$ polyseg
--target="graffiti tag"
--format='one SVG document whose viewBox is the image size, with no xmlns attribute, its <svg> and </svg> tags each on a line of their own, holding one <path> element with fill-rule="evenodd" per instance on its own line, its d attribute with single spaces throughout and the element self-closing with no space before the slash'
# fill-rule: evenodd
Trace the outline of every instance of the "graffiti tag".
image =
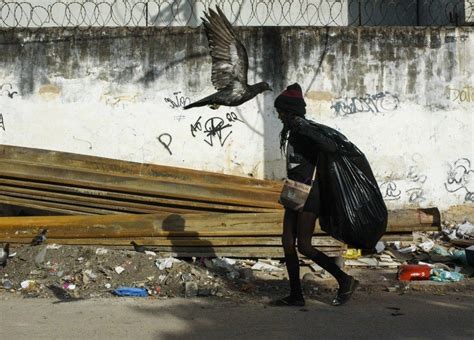
<svg viewBox="0 0 474 340">
<path fill-rule="evenodd" d="M 234 112 L 230 112 L 226 114 L 226 119 L 230 122 L 234 122 L 238 121 L 242 122 L 243 121 L 239 118 L 238 117 L 236 113 Z"/>
<path fill-rule="evenodd" d="M 172 150 L 171 152 L 170 146 L 172 142 L 172 136 L 168 133 L 164 133 L 157 137 L 158 140 L 169 153 L 171 156 L 172 154 Z"/>
<path fill-rule="evenodd" d="M 242 122 L 234 112 L 226 113 L 226 119 L 219 117 L 214 117 L 207 119 L 203 124 L 201 120 L 203 116 L 199 116 L 197 120 L 192 124 L 190 126 L 191 136 L 196 137 L 198 133 L 202 133 L 205 137 L 204 140 L 208 145 L 213 146 L 217 144 L 223 147 L 231 134 L 233 133 L 232 128 L 232 123 L 238 122 Z"/>
<path fill-rule="evenodd" d="M 88 147 L 91 151 L 93 147 L 92 148 L 92 143 L 89 141 L 75 137 L 76 136 L 72 136 L 74 140 L 75 140 L 86 143 L 89 145 Z"/>
<path fill-rule="evenodd" d="M 449 165 L 450 168 L 447 175 L 447 179 L 445 183 L 445 187 L 447 191 L 451 193 L 461 190 L 466 192 L 465 199 L 466 202 L 474 202 L 474 188 L 471 184 L 471 178 L 474 170 L 471 166 L 471 161 L 466 158 L 460 158 L 453 163 L 455 164 Z"/>
<path fill-rule="evenodd" d="M 474 102 L 474 87 L 467 85 L 461 88 L 456 88 L 446 87 L 449 92 L 449 97 L 452 101 L 463 102 Z"/>
<path fill-rule="evenodd" d="M 392 181 L 388 181 L 390 182 L 385 182 L 381 184 L 380 188 L 382 193 L 383 198 L 386 200 L 399 200 L 401 196 L 401 191 L 397 188 L 397 184 Z"/>
<path fill-rule="evenodd" d="M 392 94 L 388 92 L 381 92 L 374 95 L 368 94 L 362 97 L 354 97 L 336 101 L 332 104 L 331 109 L 335 109 L 334 110 L 336 114 L 342 116 L 346 116 L 352 114 L 366 112 L 378 113 L 386 111 L 393 111 L 398 108 L 399 100 L 397 96 Z"/>
<path fill-rule="evenodd" d="M 9 83 L 5 83 L 0 86 L 0 95 L 6 95 L 10 98 L 12 98 L 16 95 L 18 95 L 18 92 L 13 90 L 13 86 Z"/>
<path fill-rule="evenodd" d="M 173 92 L 174 98 L 168 98 L 168 97 L 163 100 L 168 103 L 169 103 L 170 107 L 174 109 L 177 108 L 183 107 L 191 103 L 191 99 L 182 95 L 180 95 L 181 93 L 181 91 Z"/>
<path fill-rule="evenodd" d="M 425 201 L 426 199 L 424 195 L 424 192 L 422 188 L 413 188 L 406 190 L 406 192 L 409 196 L 409 202 L 412 203 L 419 203 Z"/>
<path fill-rule="evenodd" d="M 413 183 L 414 187 L 411 188 L 405 191 L 408 196 L 409 203 L 419 203 L 425 201 L 426 199 L 424 195 L 424 191 L 422 187 L 424 183 L 428 180 L 426 175 L 422 174 L 417 165 L 413 165 L 409 167 L 406 175 L 408 180 Z M 417 155 L 414 155 L 414 161 Z"/>
<path fill-rule="evenodd" d="M 410 181 L 414 182 L 425 183 L 427 179 L 427 176 L 423 174 L 421 174 L 416 165 L 412 165 L 414 166 L 410 166 L 407 173 L 407 177 Z"/>
</svg>

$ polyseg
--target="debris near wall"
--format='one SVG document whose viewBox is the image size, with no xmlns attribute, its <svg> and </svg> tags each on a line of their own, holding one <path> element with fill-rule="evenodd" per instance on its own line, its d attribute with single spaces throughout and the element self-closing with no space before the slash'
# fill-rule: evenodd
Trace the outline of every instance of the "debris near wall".
<svg viewBox="0 0 474 340">
<path fill-rule="evenodd" d="M 467 220 L 460 224 L 456 224 L 452 223 L 447 225 L 443 228 L 442 232 L 449 240 L 453 244 L 459 246 L 474 246 L 474 225 Z"/>
<path fill-rule="evenodd" d="M 400 282 L 406 282 L 389 288 L 396 292 L 402 286 L 405 290 L 411 285 L 430 284 L 454 282 L 459 282 L 474 276 L 474 249 L 473 236 L 474 226 L 466 220 L 463 224 L 443 223 L 442 230 L 429 232 L 413 232 L 413 240 L 397 241 L 382 241 L 377 244 L 377 253 L 363 256 L 362 252 L 355 249 L 348 249 L 345 255 L 346 259 L 345 264 L 350 267 L 361 268 L 374 268 L 381 269 L 388 268 L 397 270 L 397 276 Z"/>
<path fill-rule="evenodd" d="M 241 268 L 249 268 L 249 265 L 237 264 L 231 266 L 233 272 L 232 276 L 228 275 L 229 270 L 225 270 L 214 264 L 215 259 L 201 258 L 187 261 L 169 257 L 164 257 L 152 251 L 141 252 L 126 250 L 87 246 L 63 246 L 55 244 L 38 246 L 21 246 L 16 248 L 7 266 L 0 273 L 0 290 L 28 297 L 54 297 L 63 300 L 110 296 L 119 287 L 145 288 L 148 296 L 161 298 L 190 295 L 191 283 L 196 289 L 193 296 L 233 296 L 235 287 L 248 282 Z"/>
</svg>

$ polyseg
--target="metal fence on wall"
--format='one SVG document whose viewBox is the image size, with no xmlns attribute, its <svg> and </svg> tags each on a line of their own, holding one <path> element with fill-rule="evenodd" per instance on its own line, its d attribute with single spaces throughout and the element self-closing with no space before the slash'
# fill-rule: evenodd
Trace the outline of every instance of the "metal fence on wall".
<svg viewBox="0 0 474 340">
<path fill-rule="evenodd" d="M 73 1 L 63 0 L 33 0 L 29 1 L 0 1 L 0 27 L 107 27 L 111 26 L 136 27 L 155 26 L 159 27 L 174 26 L 198 26 L 201 22 L 200 18 L 205 9 L 219 5 L 234 25 L 243 26 L 447 26 L 470 25 L 474 23 L 474 0 L 264 0 L 121 0 L 77 0 Z"/>
</svg>

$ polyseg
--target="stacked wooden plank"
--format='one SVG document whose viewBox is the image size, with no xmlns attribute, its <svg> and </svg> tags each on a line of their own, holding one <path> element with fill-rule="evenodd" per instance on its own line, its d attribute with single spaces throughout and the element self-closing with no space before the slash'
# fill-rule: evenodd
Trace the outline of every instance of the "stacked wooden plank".
<svg viewBox="0 0 474 340">
<path fill-rule="evenodd" d="M 277 201 L 281 183 L 171 167 L 120 161 L 96 157 L 2 145 L 0 149 L 0 203 L 26 207 L 68 215 L 94 215 L 166 212 L 170 213 L 263 212 L 274 212 L 282 209 Z"/>
<path fill-rule="evenodd" d="M 171 214 L 167 213 L 138 215 L 110 215 L 102 216 L 8 217 L 0 218 L 0 242 L 27 243 L 43 229 L 48 229 L 48 242 L 65 244 L 127 246 L 133 240 L 140 244 L 151 246 L 158 251 L 180 256 L 223 256 L 246 257 L 282 257 L 281 241 L 283 212 L 275 213 L 193 214 Z M 434 216 L 418 210 L 404 210 L 390 213 L 386 240 L 398 240 L 401 232 L 411 235 L 413 229 L 425 231 L 433 230 L 435 223 Z M 344 247 L 341 243 L 325 235 L 317 225 L 313 244 L 330 255 L 339 255 Z"/>
<path fill-rule="evenodd" d="M 178 168 L 128 162 L 74 154 L 9 146 L 0 146 L 0 203 L 37 209 L 44 212 L 73 216 L 53 216 L 7 217 L 0 218 L 0 242 L 27 243 L 43 229 L 48 229 L 48 242 L 64 244 L 118 246 L 130 246 L 131 241 L 150 246 L 158 251 L 178 256 L 283 257 L 281 241 L 283 210 L 277 202 L 282 183 Z M 410 237 L 413 230 L 429 231 L 439 227 L 439 213 L 437 209 L 427 210 L 412 209 L 390 212 L 387 240 L 400 240 Z M 344 245 L 324 234 L 317 225 L 313 244 L 330 255 L 338 255 L 344 249 Z"/>
</svg>

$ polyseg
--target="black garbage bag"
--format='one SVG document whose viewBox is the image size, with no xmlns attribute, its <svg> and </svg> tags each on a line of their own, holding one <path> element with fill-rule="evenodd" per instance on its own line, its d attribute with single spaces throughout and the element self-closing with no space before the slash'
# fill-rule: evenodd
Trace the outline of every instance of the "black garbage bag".
<svg viewBox="0 0 474 340">
<path fill-rule="evenodd" d="M 327 126 L 307 121 L 309 124 L 302 127 L 302 133 L 307 136 L 311 134 L 320 134 L 335 147 L 336 152 L 322 153 L 318 156 L 318 164 L 319 182 L 321 190 L 321 197 L 322 209 L 319 219 L 322 230 L 326 232 L 333 237 L 347 244 L 352 247 L 364 249 L 373 249 L 386 230 L 388 213 L 381 193 L 368 161 L 363 153 L 341 133 Z"/>
<path fill-rule="evenodd" d="M 387 224 L 387 210 L 378 186 L 376 182 L 371 180 L 357 165 L 363 163 L 367 166 L 369 166 L 365 156 L 360 155 L 357 160 L 346 155 L 338 155 L 329 164 L 329 173 L 330 185 L 332 193 L 333 206 L 330 217 L 330 223 L 320 222 L 322 229 L 333 237 L 353 247 L 365 249 L 373 249 L 385 232 Z"/>
</svg>

